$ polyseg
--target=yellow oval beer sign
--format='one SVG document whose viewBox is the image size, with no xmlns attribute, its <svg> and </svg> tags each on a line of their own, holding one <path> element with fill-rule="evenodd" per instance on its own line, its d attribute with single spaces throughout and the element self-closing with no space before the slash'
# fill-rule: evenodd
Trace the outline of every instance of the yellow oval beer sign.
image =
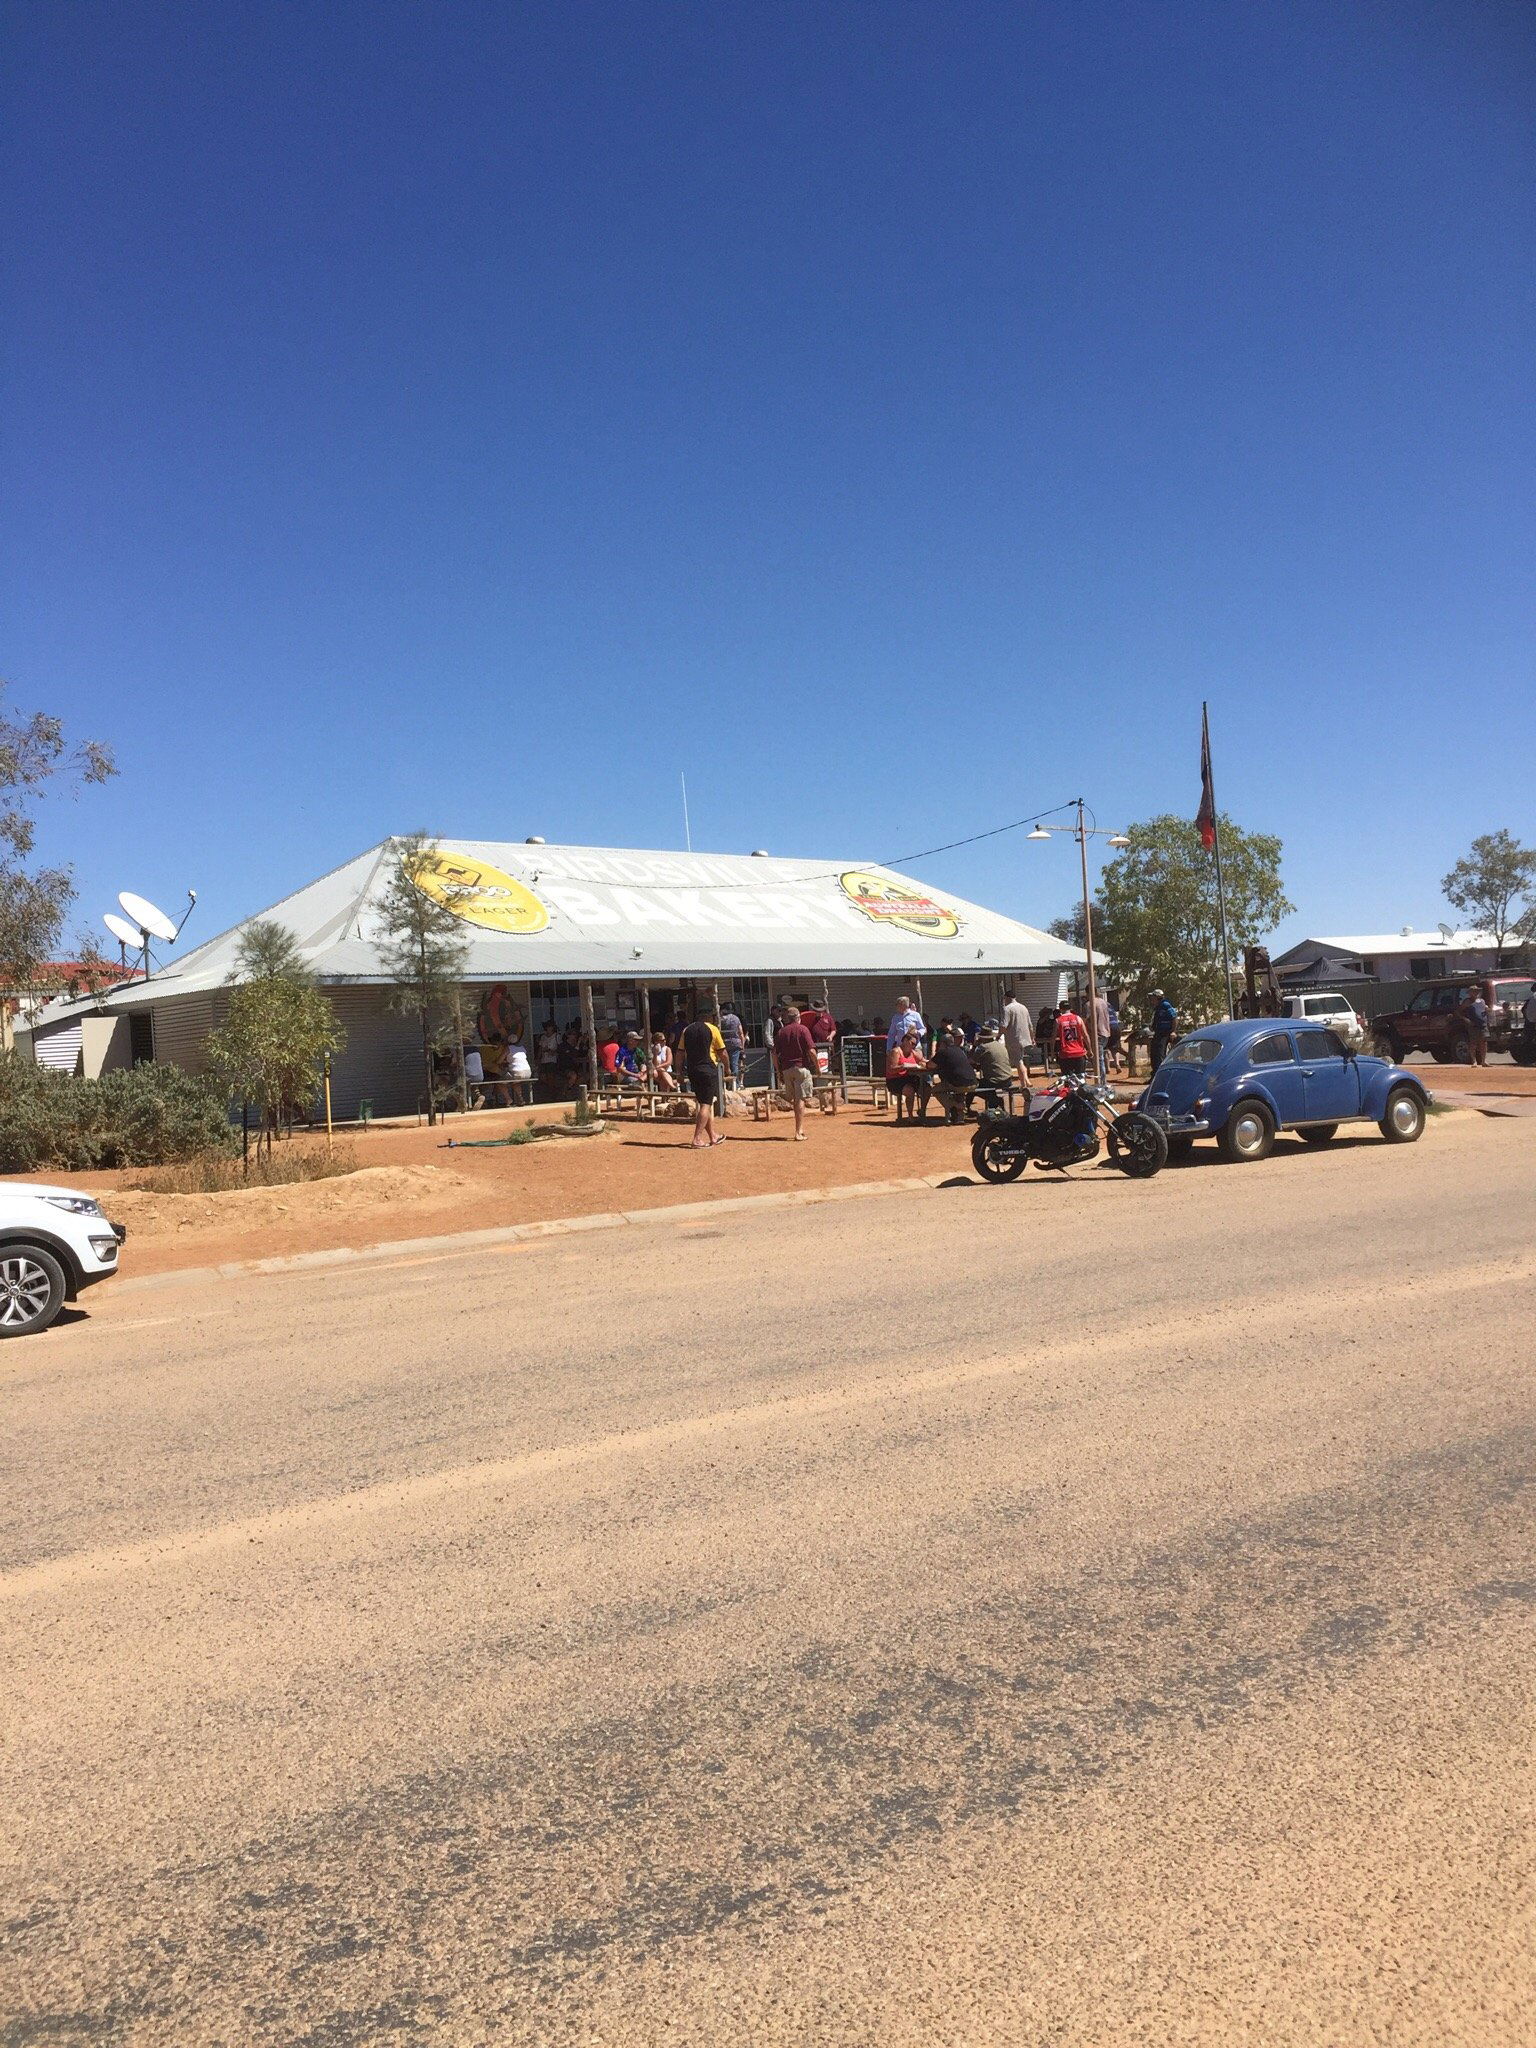
<svg viewBox="0 0 1536 2048">
<path fill-rule="evenodd" d="M 919 891 L 866 871 L 845 871 L 840 877 L 840 887 L 853 905 L 874 922 L 926 937 L 949 939 L 959 935 L 959 920 L 951 909 Z"/>
<path fill-rule="evenodd" d="M 428 848 L 419 855 L 410 873 L 415 887 L 466 922 L 479 927 L 510 934 L 529 934 L 544 930 L 549 924 L 549 910 L 526 886 L 492 864 L 464 855 Z"/>
</svg>

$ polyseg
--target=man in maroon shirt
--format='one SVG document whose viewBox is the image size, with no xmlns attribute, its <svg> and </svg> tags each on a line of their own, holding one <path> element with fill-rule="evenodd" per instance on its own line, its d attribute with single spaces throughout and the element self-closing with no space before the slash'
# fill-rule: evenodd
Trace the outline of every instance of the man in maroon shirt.
<svg viewBox="0 0 1536 2048">
<path fill-rule="evenodd" d="M 798 1007 L 786 1005 L 783 1021 L 774 1033 L 773 1053 L 781 1087 L 788 1095 L 793 1108 L 796 1142 L 805 1139 L 804 1121 L 805 1107 L 813 1092 L 813 1077 L 817 1069 L 815 1041 L 801 1019 Z"/>
</svg>

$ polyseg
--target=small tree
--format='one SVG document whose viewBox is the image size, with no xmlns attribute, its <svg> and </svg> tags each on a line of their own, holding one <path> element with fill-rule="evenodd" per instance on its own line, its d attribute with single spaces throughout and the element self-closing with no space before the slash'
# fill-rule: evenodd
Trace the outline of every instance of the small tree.
<svg viewBox="0 0 1536 2048">
<path fill-rule="evenodd" d="M 1530 937 L 1536 930 L 1536 849 L 1526 848 L 1504 829 L 1474 838 L 1469 854 L 1457 863 L 1443 879 L 1442 890 L 1447 902 L 1470 919 L 1474 927 L 1492 935 L 1497 955 L 1511 938 Z"/>
<path fill-rule="evenodd" d="M 3 698 L 8 686 L 0 682 L 0 987 L 8 994 L 33 997 L 56 993 L 59 981 L 48 970 L 58 951 L 65 917 L 76 893 L 68 865 L 33 869 L 28 865 L 35 843 L 34 805 L 39 792 L 56 777 L 72 787 L 103 782 L 116 771 L 108 750 L 90 741 L 71 748 L 61 720 L 43 712 L 13 718 Z"/>
<path fill-rule="evenodd" d="M 1223 972 L 1214 863 L 1193 823 L 1169 813 L 1129 828 L 1130 845 L 1105 866 L 1094 908 L 1095 946 L 1108 956 L 1111 980 L 1124 986 L 1143 1011 L 1152 988 L 1164 987 L 1186 1013 L 1197 1019 L 1225 1015 L 1228 1001 Z M 1220 824 L 1229 939 L 1233 955 L 1267 935 L 1293 908 L 1281 888 L 1281 841 L 1275 836 L 1241 831 L 1223 815 Z"/>
<path fill-rule="evenodd" d="M 314 1098 L 326 1060 L 340 1050 L 345 1041 L 333 1009 L 304 964 L 294 934 L 275 920 L 259 920 L 245 930 L 238 950 L 227 1019 L 208 1039 L 209 1072 L 225 1087 L 231 1100 L 258 1106 L 268 1151 L 276 1128 L 290 1126 L 296 1114 Z"/>
<path fill-rule="evenodd" d="M 443 1045 L 449 1013 L 456 1009 L 470 949 L 462 923 L 453 910 L 418 886 L 416 877 L 432 844 L 420 833 L 396 843 L 393 866 L 380 905 L 380 958 L 394 987 L 389 998 L 393 1008 L 418 1018 L 429 1125 L 437 1121 L 437 1099 L 433 1067 L 433 1053 Z"/>
</svg>

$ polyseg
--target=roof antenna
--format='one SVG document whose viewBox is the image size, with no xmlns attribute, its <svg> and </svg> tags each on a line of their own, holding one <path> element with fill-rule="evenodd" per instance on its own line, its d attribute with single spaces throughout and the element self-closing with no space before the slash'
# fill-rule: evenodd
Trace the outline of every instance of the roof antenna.
<svg viewBox="0 0 1536 2048">
<path fill-rule="evenodd" d="M 680 779 L 685 832 L 685 843 L 687 851 L 691 853 L 691 831 L 689 819 L 685 772 L 680 771 Z"/>
</svg>

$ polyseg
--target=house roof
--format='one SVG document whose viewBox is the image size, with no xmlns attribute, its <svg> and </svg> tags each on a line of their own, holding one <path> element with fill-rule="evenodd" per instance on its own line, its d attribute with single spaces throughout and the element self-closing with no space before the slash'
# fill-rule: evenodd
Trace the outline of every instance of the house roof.
<svg viewBox="0 0 1536 2048">
<path fill-rule="evenodd" d="M 1477 930 L 1458 930 L 1447 939 L 1439 930 L 1419 931 L 1411 929 L 1384 934 L 1311 937 L 1298 942 L 1276 959 L 1287 959 L 1313 949 L 1323 948 L 1342 957 L 1404 954 L 1443 951 L 1449 952 L 1493 947 L 1493 933 Z"/>
<path fill-rule="evenodd" d="M 735 975 L 1004 973 L 1084 964 L 1086 953 L 1064 940 L 874 863 L 444 840 L 432 843 L 424 886 L 459 915 L 469 947 L 465 980 L 710 978 Z M 381 907 L 398 841 L 384 841 L 257 915 L 289 926 L 311 971 L 326 982 L 383 982 Z M 112 1008 L 217 988 L 231 977 L 240 941 L 251 917 L 159 969 L 148 984 L 116 990 L 104 1000 Z"/>
</svg>

